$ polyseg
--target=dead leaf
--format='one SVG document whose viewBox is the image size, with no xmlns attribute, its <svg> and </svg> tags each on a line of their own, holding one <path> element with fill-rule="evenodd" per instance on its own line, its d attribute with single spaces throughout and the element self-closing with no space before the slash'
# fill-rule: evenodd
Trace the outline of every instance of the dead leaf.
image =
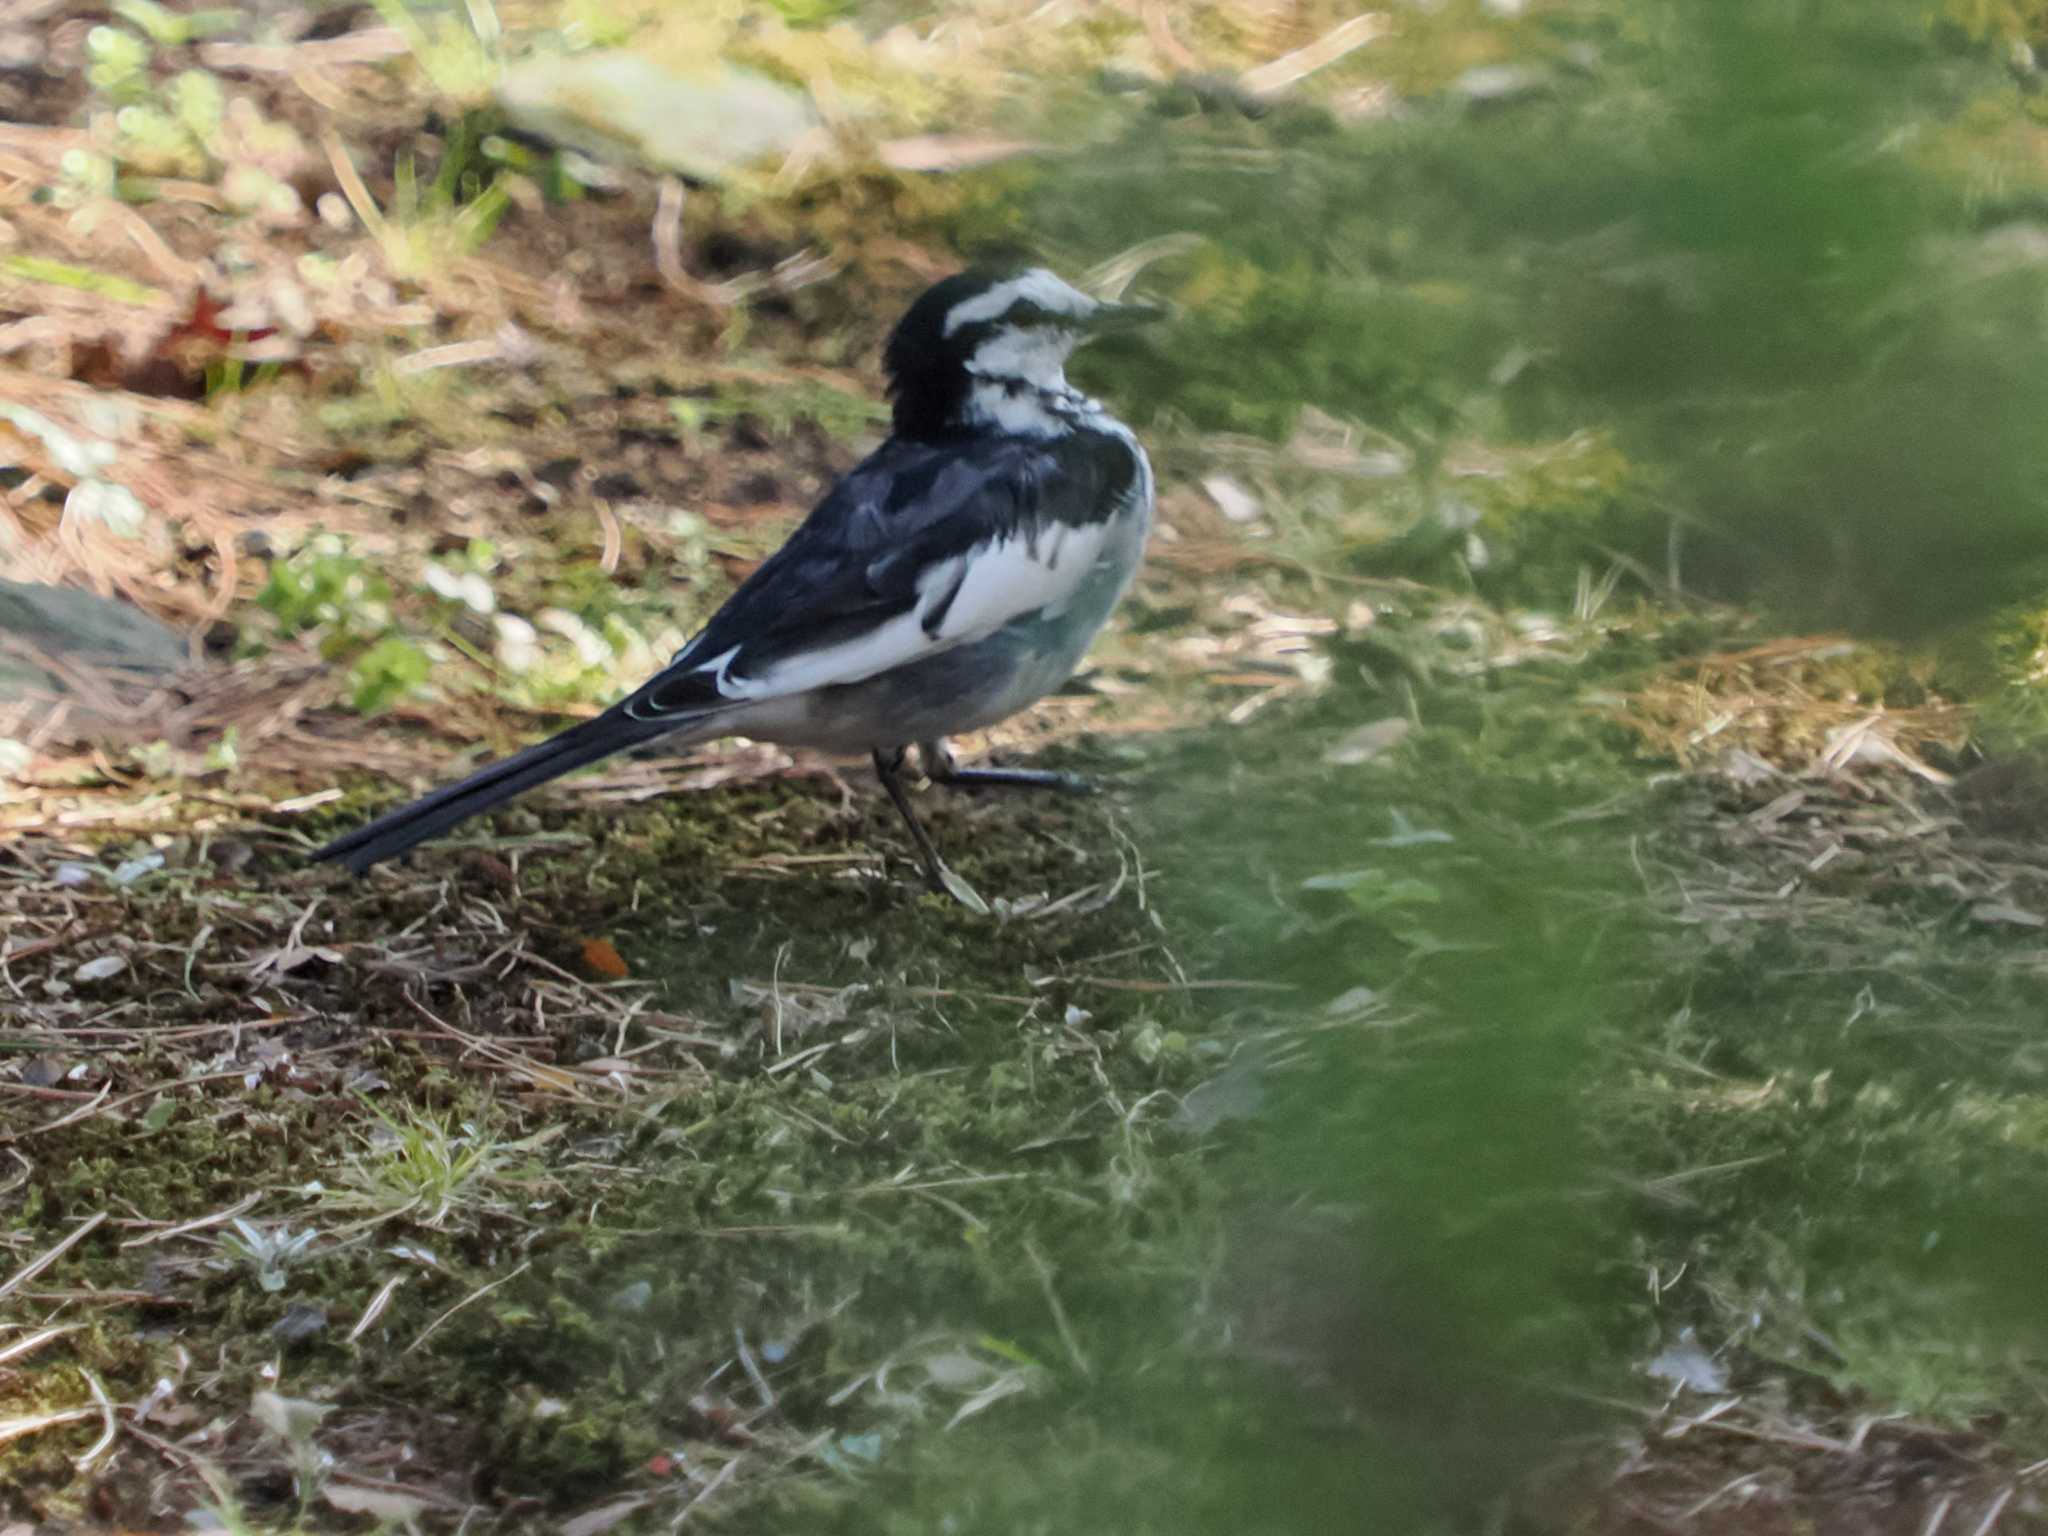
<svg viewBox="0 0 2048 1536">
<path fill-rule="evenodd" d="M 428 1501 L 408 1494 L 339 1483 L 330 1483 L 322 1489 L 323 1498 L 333 1507 L 341 1512 L 367 1514 L 384 1526 L 397 1525 L 412 1526 L 429 1505 Z"/>
<path fill-rule="evenodd" d="M 1232 477 L 1219 473 L 1203 478 L 1202 487 L 1227 521 L 1239 524 L 1254 522 L 1262 515 L 1262 507 L 1256 495 Z"/>
<path fill-rule="evenodd" d="M 283 976 L 315 959 L 330 964 L 339 964 L 343 957 L 340 951 L 328 946 L 287 945 L 261 952 L 247 963 L 247 970 L 254 977 L 268 972 Z"/>
<path fill-rule="evenodd" d="M 1399 745 L 1413 729 L 1412 724 L 1406 717 L 1386 717 L 1360 727 L 1347 734 L 1325 752 L 1324 761 L 1338 765 L 1356 765 L 1373 761 Z"/>
<path fill-rule="evenodd" d="M 1974 921 L 2035 928 L 2048 927 L 2048 917 L 2005 903 L 1992 901 L 1979 903 L 1971 908 L 1970 915 Z"/>
<path fill-rule="evenodd" d="M 947 172 L 979 167 L 1038 151 L 1044 147 L 1039 141 L 945 135 L 919 135 L 887 141 L 878 146 L 877 153 L 882 164 L 890 169 L 909 172 Z"/>
<path fill-rule="evenodd" d="M 588 1511 L 565 1522 L 559 1528 L 562 1536 L 600 1536 L 632 1515 L 649 1502 L 648 1497 L 636 1495 L 621 1499 Z"/>
<path fill-rule="evenodd" d="M 608 979 L 624 979 L 630 974 L 628 965 L 610 939 L 599 937 L 583 940 L 582 957 L 585 964 L 591 971 Z"/>
</svg>

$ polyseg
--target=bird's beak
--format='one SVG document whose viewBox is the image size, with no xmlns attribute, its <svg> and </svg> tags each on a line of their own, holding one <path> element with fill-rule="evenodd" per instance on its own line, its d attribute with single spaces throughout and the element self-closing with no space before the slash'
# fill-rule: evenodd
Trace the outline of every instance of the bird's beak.
<svg viewBox="0 0 2048 1536">
<path fill-rule="evenodd" d="M 1087 328 L 1091 333 L 1098 334 L 1128 329 L 1164 318 L 1167 310 L 1158 306 L 1142 304 L 1104 303 L 1087 317 Z"/>
</svg>

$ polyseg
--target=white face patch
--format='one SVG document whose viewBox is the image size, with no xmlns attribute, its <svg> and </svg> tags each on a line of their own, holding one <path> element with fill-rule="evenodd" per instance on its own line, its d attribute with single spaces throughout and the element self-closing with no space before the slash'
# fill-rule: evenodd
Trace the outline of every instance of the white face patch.
<svg viewBox="0 0 2048 1536">
<path fill-rule="evenodd" d="M 967 363 L 967 372 L 982 378 L 1022 381 L 1039 389 L 1064 390 L 1064 363 L 1081 339 L 1076 331 L 1047 326 L 1000 329 L 977 348 Z"/>
<path fill-rule="evenodd" d="M 950 337 L 963 326 L 983 321 L 1000 321 L 1012 306 L 1024 300 L 1051 314 L 1086 317 L 1102 306 L 1046 269 L 1033 268 L 955 306 L 946 316 L 942 334 Z"/>
</svg>

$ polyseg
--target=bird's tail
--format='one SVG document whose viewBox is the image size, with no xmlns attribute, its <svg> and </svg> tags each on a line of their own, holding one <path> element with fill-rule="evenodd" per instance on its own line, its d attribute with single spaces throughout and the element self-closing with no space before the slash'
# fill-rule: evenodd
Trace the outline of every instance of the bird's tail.
<svg viewBox="0 0 2048 1536">
<path fill-rule="evenodd" d="M 338 860 L 357 874 L 531 788 L 644 741 L 674 732 L 679 722 L 640 722 L 615 709 L 571 728 L 387 814 L 325 845 L 311 856 L 315 861 Z"/>
</svg>

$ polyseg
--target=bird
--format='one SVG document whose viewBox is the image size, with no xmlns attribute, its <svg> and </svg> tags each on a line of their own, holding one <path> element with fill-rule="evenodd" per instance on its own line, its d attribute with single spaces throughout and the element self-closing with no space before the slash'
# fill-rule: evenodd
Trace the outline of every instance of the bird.
<svg viewBox="0 0 2048 1536">
<path fill-rule="evenodd" d="M 942 279 L 918 296 L 887 337 L 882 359 L 891 411 L 888 437 L 830 489 L 781 547 L 749 576 L 655 676 L 599 714 L 336 838 L 311 855 L 362 873 L 539 784 L 657 738 L 682 747 L 730 735 L 868 758 L 908 830 L 929 884 L 974 908 L 981 900 L 947 865 L 906 794 L 912 748 L 924 778 L 949 786 L 1090 790 L 1085 780 L 1045 770 L 961 766 L 947 738 L 995 725 L 1063 685 L 1133 580 L 1152 526 L 1154 471 L 1134 432 L 1064 377 L 1071 352 L 1103 333 L 1159 318 L 1158 307 L 1096 299 L 1043 267 L 974 267 Z"/>
</svg>

